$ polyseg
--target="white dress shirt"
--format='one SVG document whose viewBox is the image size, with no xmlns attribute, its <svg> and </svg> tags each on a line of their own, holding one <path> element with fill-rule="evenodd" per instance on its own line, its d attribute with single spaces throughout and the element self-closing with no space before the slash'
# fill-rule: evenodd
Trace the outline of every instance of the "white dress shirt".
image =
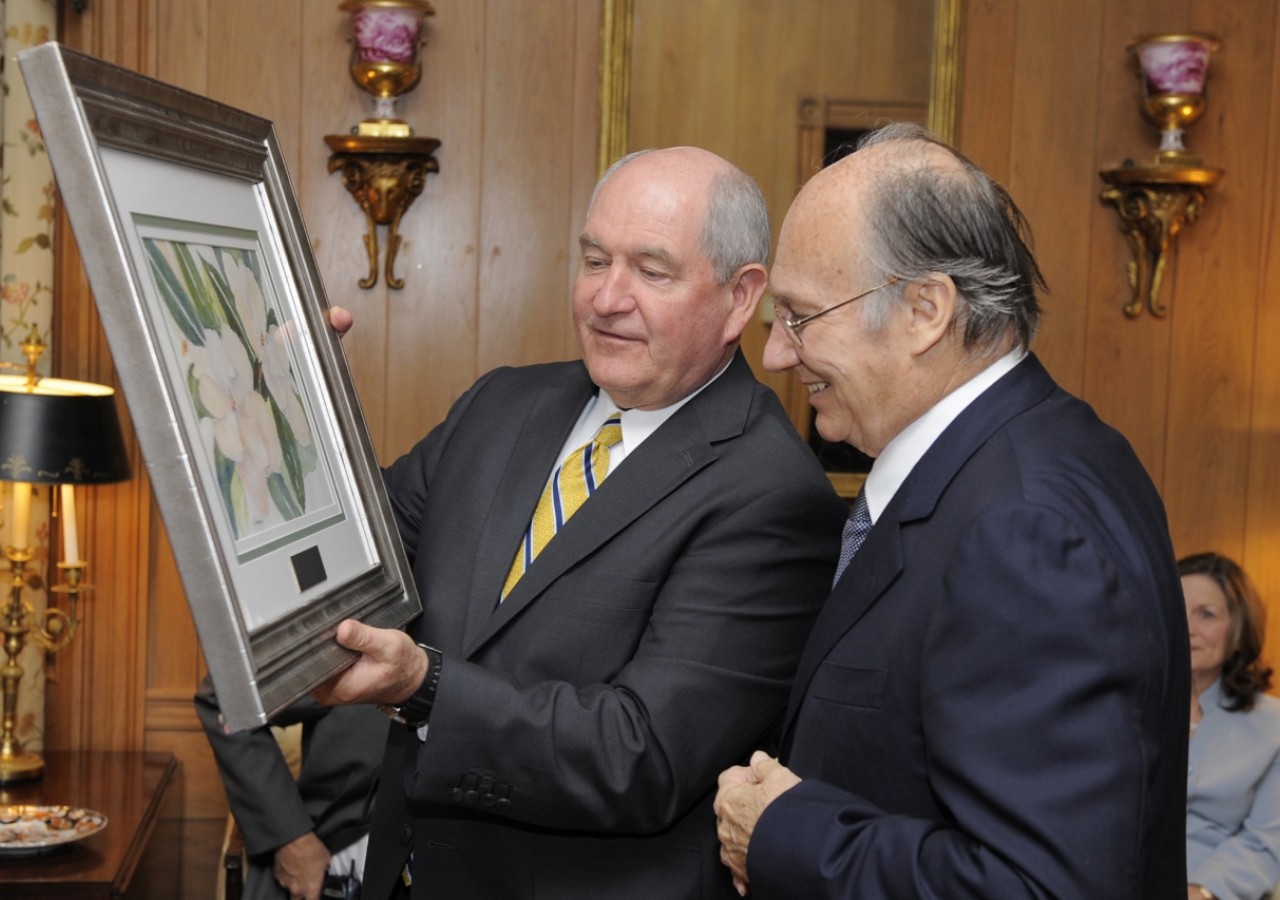
<svg viewBox="0 0 1280 900">
<path fill-rule="evenodd" d="M 657 410 L 622 409 L 604 389 L 600 389 L 586 404 L 546 479 L 548 484 L 555 472 L 570 454 L 592 440 L 612 413 L 621 411 L 622 441 L 611 447 L 607 475 L 611 475 L 626 457 L 635 450 L 679 409 L 723 374 L 728 365 L 726 364 L 704 385 L 675 403 Z"/>
<path fill-rule="evenodd" d="M 871 522 L 875 522 L 919 461 L 948 426 L 977 398 L 1027 357 L 1027 350 L 1018 348 L 1005 355 L 944 397 L 890 441 L 873 464 L 864 487 Z"/>
</svg>

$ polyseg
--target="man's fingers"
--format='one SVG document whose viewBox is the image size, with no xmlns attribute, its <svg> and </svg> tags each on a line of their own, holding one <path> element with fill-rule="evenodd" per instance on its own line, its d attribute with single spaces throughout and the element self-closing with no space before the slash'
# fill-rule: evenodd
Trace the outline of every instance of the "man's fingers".
<svg viewBox="0 0 1280 900">
<path fill-rule="evenodd" d="M 373 630 L 356 620 L 348 619 L 339 624 L 336 634 L 336 640 L 340 645 L 349 649 L 364 652 L 368 649 L 373 639 Z"/>
<path fill-rule="evenodd" d="M 756 780 L 762 782 L 773 772 L 782 767 L 777 759 L 768 755 L 762 751 L 756 751 L 751 760 L 751 770 Z"/>
<path fill-rule="evenodd" d="M 340 336 L 345 335 L 352 327 L 354 323 L 354 319 L 350 312 L 343 308 L 338 306 L 332 306 L 329 312 L 329 320 L 331 325 Z"/>
</svg>

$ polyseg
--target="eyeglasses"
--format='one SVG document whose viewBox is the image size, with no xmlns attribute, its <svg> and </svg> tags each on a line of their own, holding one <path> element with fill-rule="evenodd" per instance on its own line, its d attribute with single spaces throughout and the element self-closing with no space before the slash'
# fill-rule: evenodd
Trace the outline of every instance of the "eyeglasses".
<svg viewBox="0 0 1280 900">
<path fill-rule="evenodd" d="M 790 310 L 775 298 L 774 305 L 776 320 L 780 322 L 797 347 L 803 346 L 801 331 L 806 324 L 821 316 L 854 302 L 893 284 L 901 280 L 895 276 L 883 284 L 797 320 L 789 318 Z"/>
</svg>

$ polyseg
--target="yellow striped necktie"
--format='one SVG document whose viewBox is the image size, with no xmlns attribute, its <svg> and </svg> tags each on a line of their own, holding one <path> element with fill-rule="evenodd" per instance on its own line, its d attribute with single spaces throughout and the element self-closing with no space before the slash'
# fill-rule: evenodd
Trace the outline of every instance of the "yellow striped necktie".
<svg viewBox="0 0 1280 900">
<path fill-rule="evenodd" d="M 613 412 L 599 430 L 593 440 L 571 453 L 559 467 L 542 494 L 529 527 L 526 531 L 502 590 L 501 599 L 504 600 L 546 545 L 600 485 L 608 473 L 611 446 L 622 440 L 620 412 Z"/>
</svg>

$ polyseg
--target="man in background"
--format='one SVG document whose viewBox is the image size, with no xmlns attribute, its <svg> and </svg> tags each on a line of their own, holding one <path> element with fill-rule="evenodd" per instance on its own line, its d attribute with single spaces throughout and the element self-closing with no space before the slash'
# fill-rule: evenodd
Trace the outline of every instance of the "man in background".
<svg viewBox="0 0 1280 900">
<path fill-rule="evenodd" d="M 1008 195 L 969 161 L 916 126 L 891 126 L 808 182 L 786 217 L 770 282 L 778 312 L 764 361 L 772 371 L 792 369 L 808 387 L 822 437 L 849 442 L 876 460 L 847 524 L 836 583 L 805 649 L 789 702 L 780 762 L 758 752 L 749 767 L 726 770 L 716 802 L 724 856 L 741 889 L 759 898 L 1177 898 L 1182 896 L 1188 720 L 1188 645 L 1180 588 L 1161 500 L 1129 445 L 1081 402 L 1058 388 L 1028 348 L 1038 323 L 1040 273 L 1023 237 L 1025 224 Z"/>
<path fill-rule="evenodd" d="M 228 735 L 224 730 L 211 683 L 207 677 L 196 696 L 196 709 L 213 751 L 232 812 L 243 837 L 248 861 L 242 900 L 319 900 L 327 876 L 360 882 L 371 819 L 369 806 L 386 739 L 388 720 L 371 706 L 327 707 L 305 697 L 275 716 L 271 723 L 282 728 L 302 723 L 301 764 L 296 780 L 269 726 Z"/>
<path fill-rule="evenodd" d="M 586 220 L 572 307 L 583 361 L 491 371 L 459 400 L 443 423 L 385 473 L 391 502 L 425 609 L 407 634 L 342 623 L 337 640 L 364 655 L 316 695 L 321 701 L 393 703 L 405 725 L 393 726 L 381 779 L 364 885 L 366 900 L 383 900 L 397 891 L 427 898 L 706 898 L 736 896 L 718 857 L 711 798 L 718 772 L 766 740 L 782 712 L 801 647 L 831 581 L 845 507 L 788 421 L 775 395 L 756 381 L 737 347 L 765 286 L 770 235 L 764 199 L 749 177 L 706 151 L 681 148 L 627 156 L 602 178 Z"/>
</svg>

